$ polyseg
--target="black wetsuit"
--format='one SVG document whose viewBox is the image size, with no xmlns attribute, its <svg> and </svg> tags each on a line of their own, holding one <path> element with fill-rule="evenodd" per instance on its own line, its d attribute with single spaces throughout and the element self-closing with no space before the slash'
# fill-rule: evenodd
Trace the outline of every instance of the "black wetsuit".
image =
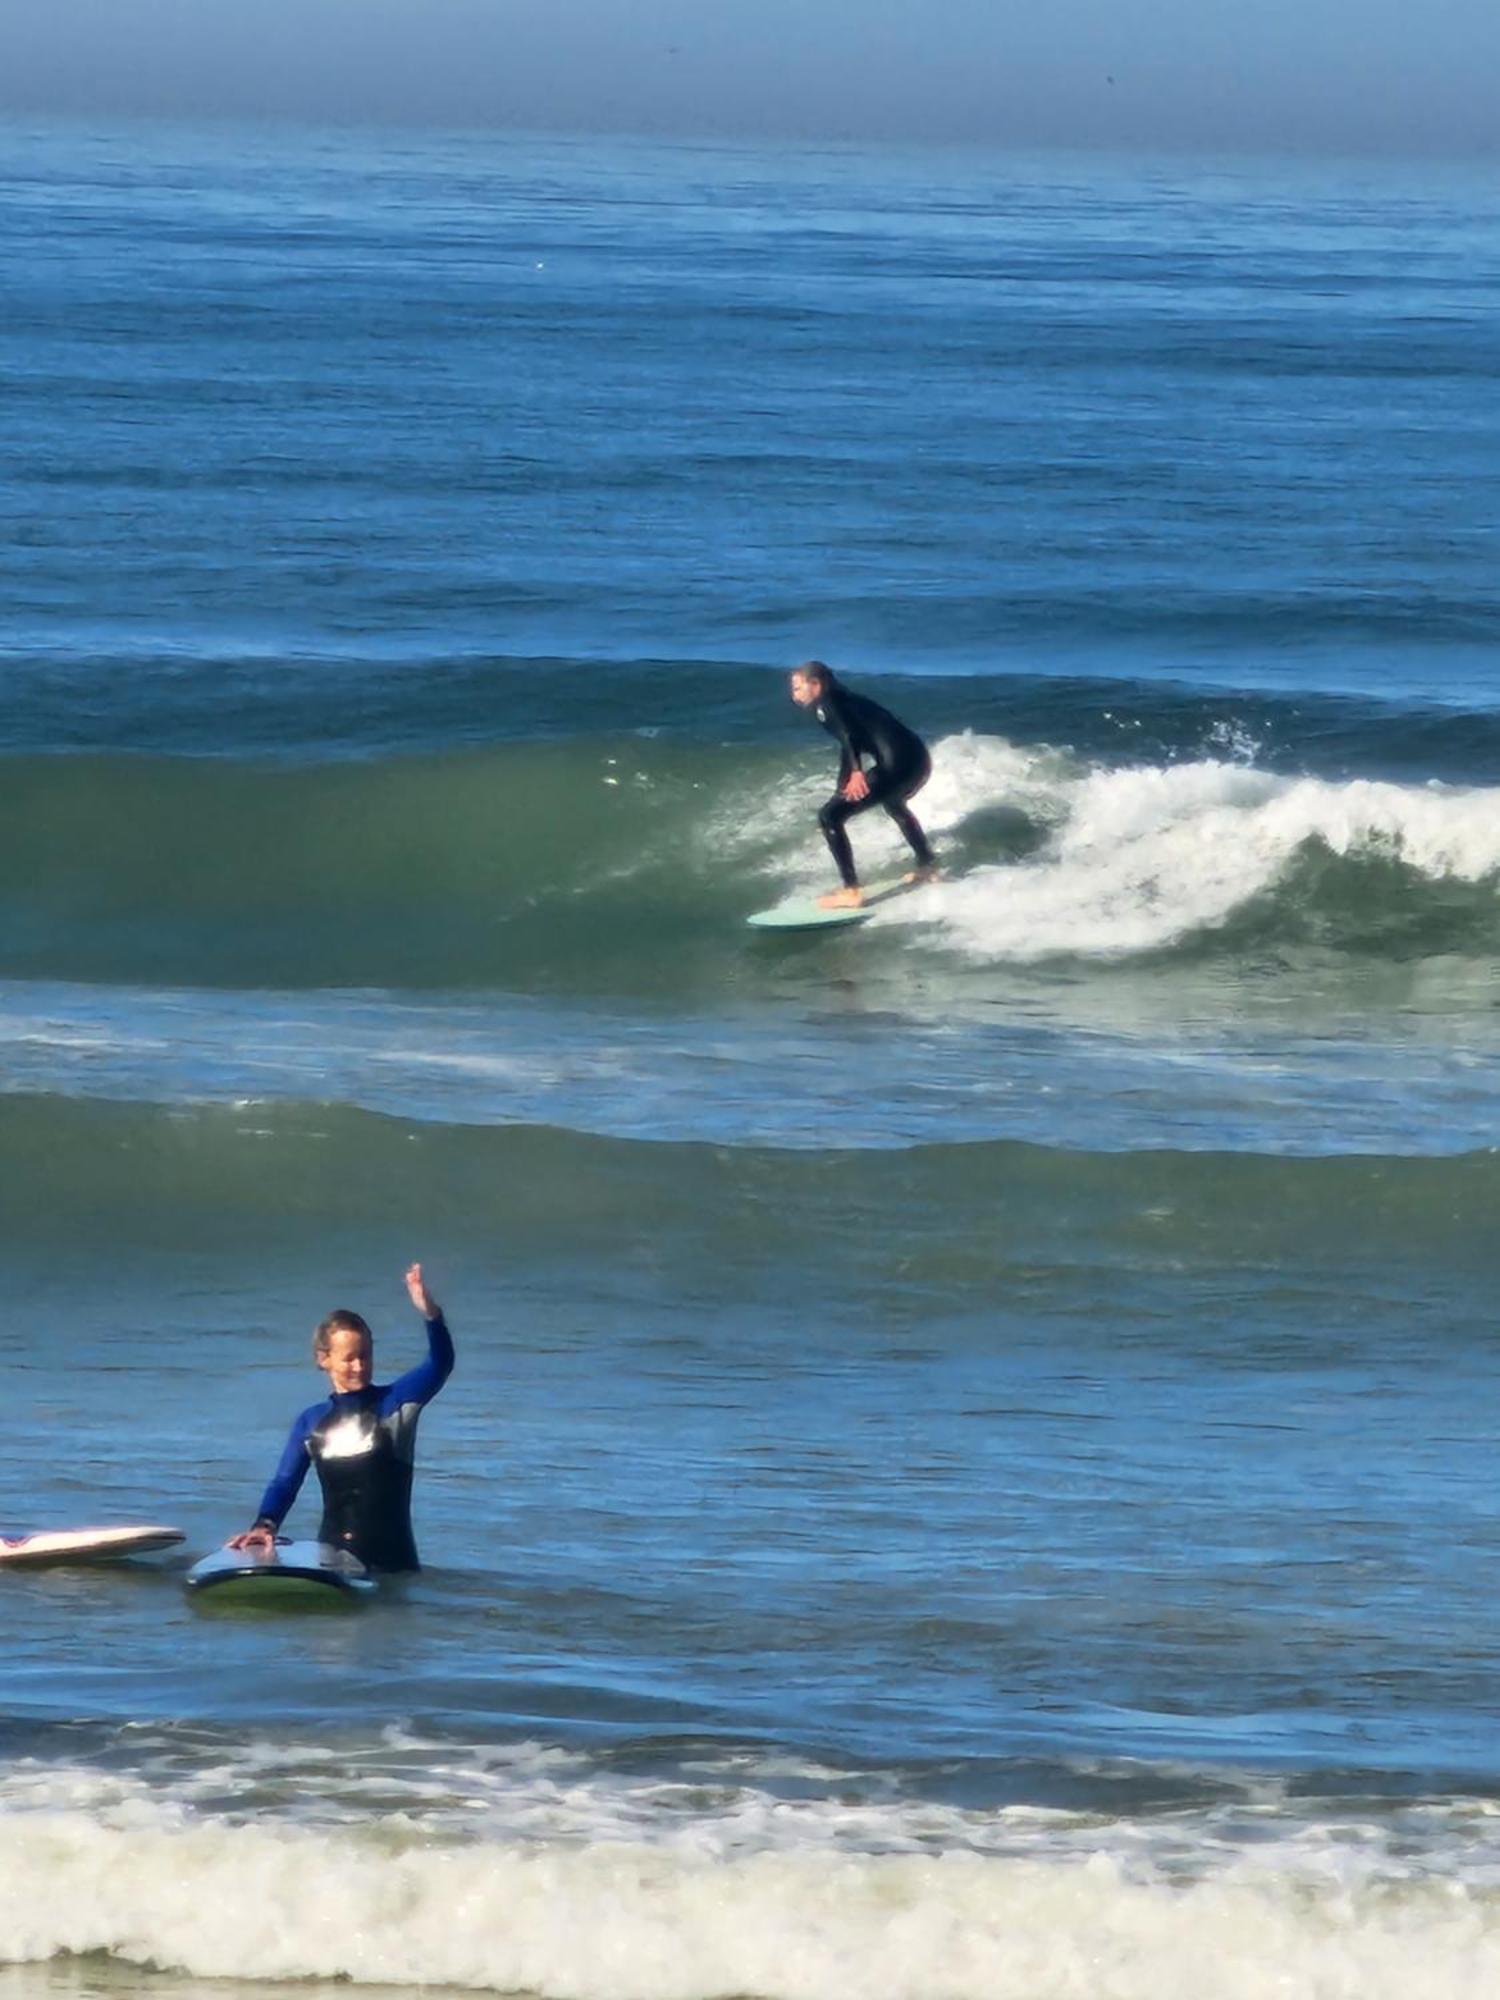
<svg viewBox="0 0 1500 2000">
<path fill-rule="evenodd" d="M 295 1422 L 274 1477 L 265 1491 L 256 1525 L 278 1529 L 296 1497 L 310 1464 L 317 1468 L 325 1508 L 317 1539 L 348 1550 L 369 1566 L 392 1572 L 420 1568 L 410 1517 L 416 1427 L 422 1410 L 448 1379 L 454 1364 L 454 1344 L 441 1314 L 427 1322 L 428 1357 L 392 1384 L 332 1395 L 304 1411 Z"/>
<path fill-rule="evenodd" d="M 920 867 L 932 867 L 935 858 L 921 826 L 905 804 L 931 776 L 930 756 L 923 741 L 884 707 L 850 690 L 830 674 L 811 709 L 817 720 L 839 742 L 841 754 L 836 793 L 819 811 L 819 823 L 845 887 L 859 885 L 852 850 L 845 827 L 849 819 L 877 805 L 885 809 L 911 847 Z M 845 798 L 844 787 L 855 770 L 865 770 L 869 788 L 863 799 Z"/>
</svg>

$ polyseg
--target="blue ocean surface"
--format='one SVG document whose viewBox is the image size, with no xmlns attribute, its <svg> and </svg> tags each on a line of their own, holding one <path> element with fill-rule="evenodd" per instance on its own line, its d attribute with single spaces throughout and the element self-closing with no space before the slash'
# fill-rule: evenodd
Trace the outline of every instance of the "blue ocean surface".
<svg viewBox="0 0 1500 2000">
<path fill-rule="evenodd" d="M 186 1550 L 104 1569 L 0 1570 L 0 2000 L 358 1985 L 586 2000 L 1500 2000 L 1500 1750 L 1496 1750 L 1500 964 L 1500 188 L 1482 169 L 1132 160 L 355 132 L 1 125 L 0 1237 L 6 1258 L 4 1532 L 139 1519 L 177 1522 Z M 417 1257 L 451 1319 L 459 1368 L 420 1428 L 415 1514 L 426 1567 L 349 1619 L 210 1615 L 182 1591 L 186 1563 L 250 1521 L 294 1414 L 319 1394 L 309 1334 L 334 1305 L 369 1316 L 384 1378 L 421 1352 L 400 1274 Z M 784 686 L 815 655 L 923 732 L 935 772 L 916 802 L 944 876 L 837 936 L 760 936 L 745 916 L 831 879 L 815 826 L 836 755 Z M 901 855 L 890 828 L 857 819 L 855 849 L 872 879 Z"/>
</svg>

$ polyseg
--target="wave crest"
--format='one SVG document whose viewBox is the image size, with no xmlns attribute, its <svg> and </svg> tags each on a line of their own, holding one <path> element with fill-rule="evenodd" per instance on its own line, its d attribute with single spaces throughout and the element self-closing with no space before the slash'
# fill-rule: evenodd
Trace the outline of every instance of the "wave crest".
<svg viewBox="0 0 1500 2000">
<path fill-rule="evenodd" d="M 1217 931 L 1236 944 L 1252 928 L 1257 943 L 1306 939 L 1358 947 L 1374 931 L 1405 929 L 1415 941 L 1453 906 L 1423 893 L 1438 885 L 1483 889 L 1459 907 L 1463 921 L 1483 920 L 1480 947 L 1493 939 L 1496 911 L 1493 884 L 1500 871 L 1500 794 L 1496 790 L 1284 777 L 1235 761 L 1063 772 L 1034 760 L 1018 771 L 1008 747 L 998 754 L 980 738 L 946 745 L 941 779 L 934 779 L 935 818 L 963 838 L 966 801 L 1008 795 L 1047 832 L 1038 850 L 1018 865 L 983 865 L 915 908 L 893 912 L 893 920 L 936 922 L 947 941 L 972 957 L 1024 961 L 1057 956 L 1117 958 L 1159 952 Z"/>
</svg>

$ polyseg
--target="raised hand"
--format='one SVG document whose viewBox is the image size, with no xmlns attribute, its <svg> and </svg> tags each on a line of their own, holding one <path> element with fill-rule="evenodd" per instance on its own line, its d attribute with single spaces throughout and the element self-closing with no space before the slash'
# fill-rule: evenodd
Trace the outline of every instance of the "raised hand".
<svg viewBox="0 0 1500 2000">
<path fill-rule="evenodd" d="M 424 1319 L 431 1320 L 439 1318 L 439 1308 L 426 1287 L 420 1263 L 413 1263 L 405 1272 L 405 1282 L 412 1304 Z"/>
</svg>

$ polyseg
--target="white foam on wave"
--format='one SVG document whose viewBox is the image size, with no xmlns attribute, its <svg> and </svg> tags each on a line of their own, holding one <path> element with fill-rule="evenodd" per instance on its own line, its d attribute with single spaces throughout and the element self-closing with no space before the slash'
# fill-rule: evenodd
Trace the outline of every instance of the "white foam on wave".
<svg viewBox="0 0 1500 2000">
<path fill-rule="evenodd" d="M 949 944 L 976 958 L 1025 961 L 1060 955 L 1119 957 L 1159 950 L 1198 932 L 1212 930 L 1283 880 L 1299 855 L 1314 845 L 1343 857 L 1376 856 L 1397 860 L 1426 877 L 1478 883 L 1500 874 L 1500 791 L 1283 777 L 1236 762 L 1207 760 L 1168 766 L 1068 769 L 1055 760 L 1026 759 L 1003 741 L 965 736 L 940 744 L 922 815 L 939 836 L 979 810 L 1010 803 L 1051 829 L 1042 851 L 1020 864 L 983 867 L 876 918 L 881 923 L 937 923 Z"/>
<path fill-rule="evenodd" d="M 285 1811 L 219 1817 L 120 1776 L 38 1769 L 7 1782 L 0 1808 L 0 1961 L 29 1962 L 89 1951 L 202 1977 L 438 1985 L 575 2000 L 703 2000 L 730 1992 L 779 2000 L 1102 2000 L 1261 2000 L 1272 1989 L 1289 2000 L 1438 2000 L 1500 1992 L 1500 1905 L 1492 1817 L 1471 1801 L 1487 1863 L 1450 1870 L 1414 1861 L 1369 1829 L 1292 1827 L 1272 1814 L 1258 1843 L 1200 1851 L 1197 1869 L 1161 1867 L 1142 1824 L 1023 1809 L 975 1815 L 909 1801 L 849 1811 L 832 1799 L 789 1801 L 741 1787 L 731 1810 L 709 1809 L 688 1787 L 613 1786 L 540 1764 L 508 1771 L 519 1796 L 507 1803 L 502 1770 L 477 1786 L 453 1771 L 474 1812 L 422 1809 L 308 1825 Z"/>
</svg>

